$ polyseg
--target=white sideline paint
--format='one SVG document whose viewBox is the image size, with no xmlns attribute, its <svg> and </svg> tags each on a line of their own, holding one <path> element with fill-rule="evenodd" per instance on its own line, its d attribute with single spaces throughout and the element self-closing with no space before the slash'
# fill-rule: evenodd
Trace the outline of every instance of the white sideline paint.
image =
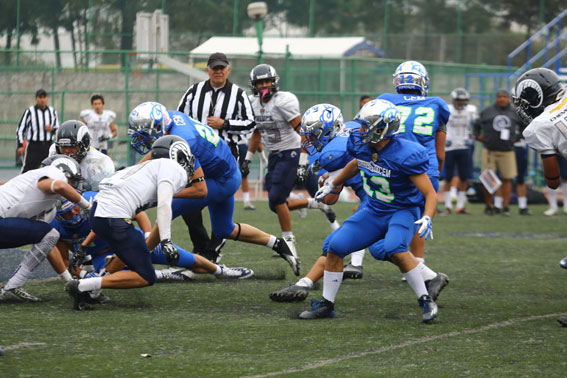
<svg viewBox="0 0 567 378">
<path fill-rule="evenodd" d="M 258 378 L 275 376 L 304 371 L 317 368 L 341 361 L 364 356 L 377 354 L 420 344 L 441 339 L 458 336 L 477 333 L 512 325 L 523 322 L 564 316 L 567 314 L 561 313 L 542 315 L 513 319 L 491 324 L 481 327 L 452 332 L 410 340 L 400 344 L 377 348 L 372 348 L 364 351 L 351 353 L 309 364 L 280 371 L 263 374 L 243 377 L 246 378 Z"/>
<path fill-rule="evenodd" d="M 3 349 L 4 351 L 20 349 L 21 348 L 33 346 L 39 346 L 46 345 L 46 343 L 37 342 L 35 343 L 21 343 L 13 345 L 8 346 L 4 346 Z"/>
</svg>

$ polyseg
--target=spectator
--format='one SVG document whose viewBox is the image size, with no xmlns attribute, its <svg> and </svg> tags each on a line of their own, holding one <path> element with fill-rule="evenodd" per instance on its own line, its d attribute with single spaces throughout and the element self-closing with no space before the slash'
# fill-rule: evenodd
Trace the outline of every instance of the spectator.
<svg viewBox="0 0 567 378">
<path fill-rule="evenodd" d="M 103 96 L 99 94 L 96 94 L 91 97 L 91 105 L 92 109 L 86 109 L 80 112 L 80 116 L 81 120 L 88 128 L 91 139 L 91 146 L 106 155 L 108 154 L 108 139 L 117 137 L 117 129 L 114 122 L 116 118 L 116 113 L 109 110 L 104 110 L 104 104 L 105 104 Z"/>
<path fill-rule="evenodd" d="M 25 110 L 17 130 L 18 155 L 24 155 L 23 164 L 21 172 L 22 173 L 39 168 L 41 163 L 48 155 L 52 138 L 59 126 L 59 121 L 57 113 L 53 107 L 47 105 L 48 99 L 47 92 L 43 89 L 38 89 L 35 95 L 36 105 L 31 106 Z M 23 147 L 26 140 L 27 144 Z"/>
<path fill-rule="evenodd" d="M 502 89 L 497 92 L 495 103 L 483 109 L 474 126 L 474 134 L 477 140 L 483 143 L 484 148 L 482 152 L 482 170 L 489 168 L 498 174 L 502 182 L 501 187 L 496 191 L 493 208 L 492 195 L 484 188 L 486 205 L 485 210 L 485 215 L 492 215 L 496 213 L 501 213 L 506 216 L 510 216 L 509 205 L 511 190 L 511 180 L 518 175 L 514 150 L 514 142 L 518 140 L 520 127 L 523 123 L 510 102 L 510 96 L 508 90 Z"/>
</svg>

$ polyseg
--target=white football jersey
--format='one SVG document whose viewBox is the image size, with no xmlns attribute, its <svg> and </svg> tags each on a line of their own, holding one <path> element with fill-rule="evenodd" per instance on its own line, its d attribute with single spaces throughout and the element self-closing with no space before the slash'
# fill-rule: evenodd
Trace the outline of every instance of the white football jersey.
<svg viewBox="0 0 567 378">
<path fill-rule="evenodd" d="M 187 173 L 178 163 L 170 159 L 163 159 L 150 160 L 127 168 L 116 173 L 112 176 L 102 180 L 99 185 L 99 193 L 96 197 L 97 205 L 95 216 L 110 218 L 133 218 L 139 211 L 157 206 L 157 189 L 160 182 L 166 181 L 171 183 L 174 194 L 186 187 L 187 183 Z"/>
<path fill-rule="evenodd" d="M 463 109 L 457 110 L 452 104 L 448 104 L 451 113 L 446 126 L 447 130 L 446 141 L 447 141 L 445 150 L 450 151 L 454 150 L 467 149 L 472 142 L 471 136 L 472 132 L 472 126 L 474 122 L 478 117 L 477 108 L 471 104 L 467 104 Z"/>
<path fill-rule="evenodd" d="M 81 174 L 84 178 L 83 187 L 84 191 L 99 191 L 99 182 L 103 179 L 112 175 L 115 173 L 115 167 L 112 159 L 108 156 L 97 150 L 92 147 L 90 147 L 85 157 L 80 164 Z M 57 153 L 55 144 L 51 144 L 49 152 L 49 157 Z"/>
<path fill-rule="evenodd" d="M 56 180 L 67 182 L 65 174 L 57 168 L 52 166 L 49 166 L 29 171 L 15 177 L 0 187 L 0 217 L 10 217 L 25 218 L 50 222 L 53 218 L 55 214 L 54 210 L 56 205 L 62 198 L 59 194 L 44 194 L 37 186 L 40 179 L 46 177 Z"/>
<path fill-rule="evenodd" d="M 567 158 L 567 90 L 562 99 L 559 101 L 546 107 L 543 112 L 530 123 L 522 133 L 529 147 L 538 151 L 538 153 L 543 155 L 560 154 Z"/>
<path fill-rule="evenodd" d="M 86 109 L 80 112 L 80 117 L 85 123 L 89 130 L 89 133 L 91 137 L 91 146 L 99 150 L 108 148 L 107 140 L 100 142 L 98 138 L 102 137 L 107 139 L 111 137 L 110 125 L 116 118 L 115 112 L 108 110 L 103 110 L 102 114 L 98 114 L 92 109 Z"/>
<path fill-rule="evenodd" d="M 299 148 L 301 144 L 301 138 L 297 132 L 292 128 L 289 122 L 300 115 L 299 104 L 297 97 L 293 94 L 289 92 L 276 92 L 270 100 L 266 103 L 261 102 L 260 98 L 256 96 L 249 96 L 255 115 L 256 129 L 259 130 L 262 136 L 262 142 L 267 149 L 271 151 L 280 151 Z"/>
</svg>

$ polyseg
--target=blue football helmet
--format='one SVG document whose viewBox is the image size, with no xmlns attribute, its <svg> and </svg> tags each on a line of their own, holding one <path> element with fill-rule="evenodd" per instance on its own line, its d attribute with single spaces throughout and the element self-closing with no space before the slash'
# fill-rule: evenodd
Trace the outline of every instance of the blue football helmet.
<svg viewBox="0 0 567 378">
<path fill-rule="evenodd" d="M 145 155 L 151 150 L 152 145 L 155 140 L 163 136 L 164 132 L 168 130 L 172 121 L 165 106 L 156 102 L 145 102 L 135 107 L 130 114 L 129 119 L 129 126 L 128 135 L 132 138 L 131 143 L 134 150 L 140 154 Z"/>
<path fill-rule="evenodd" d="M 321 151 L 335 136 L 344 126 L 344 120 L 340 109 L 334 105 L 328 104 L 320 104 L 310 107 L 304 114 L 301 123 L 301 135 L 305 136 L 305 140 L 302 147 L 311 155 Z"/>
<path fill-rule="evenodd" d="M 375 143 L 379 142 L 385 138 L 391 138 L 396 134 L 400 124 L 400 114 L 395 105 L 388 101 L 379 99 L 376 99 L 369 102 L 364 106 L 355 117 L 354 121 L 360 123 L 362 127 L 361 131 L 351 133 L 351 136 L 359 140 L 359 142 L 366 144 L 371 142 Z"/>
<path fill-rule="evenodd" d="M 71 201 L 64 199 L 57 208 L 56 213 L 56 218 L 58 222 L 65 226 L 72 227 L 76 227 L 80 226 L 84 222 L 85 222 L 87 218 L 86 214 L 82 210 L 69 219 L 65 219 L 63 216 L 71 212 L 77 205 Z"/>
<path fill-rule="evenodd" d="M 395 70 L 393 82 L 398 93 L 407 90 L 418 90 L 422 96 L 426 96 L 429 88 L 429 80 L 426 68 L 420 63 L 416 61 L 407 61 L 400 64 Z"/>
</svg>

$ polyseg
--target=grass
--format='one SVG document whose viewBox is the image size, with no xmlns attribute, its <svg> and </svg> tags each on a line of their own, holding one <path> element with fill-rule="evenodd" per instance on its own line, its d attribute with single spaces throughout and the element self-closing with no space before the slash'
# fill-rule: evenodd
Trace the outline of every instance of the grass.
<svg viewBox="0 0 567 378">
<path fill-rule="evenodd" d="M 567 216 L 543 217 L 544 206 L 533 206 L 534 216 L 521 218 L 514 207 L 511 218 L 483 216 L 481 205 L 471 205 L 472 216 L 456 215 L 435 218 L 433 227 L 435 239 L 426 245 L 426 262 L 432 269 L 447 273 L 452 281 L 439 298 L 440 314 L 438 320 L 429 325 L 423 324 L 415 296 L 394 266 L 365 257 L 363 280 L 344 282 L 337 297 L 335 318 L 315 321 L 296 320 L 297 314 L 308 307 L 308 303 L 285 304 L 271 302 L 267 294 L 295 282 L 296 278 L 283 260 L 270 257 L 272 250 L 231 241 L 225 245 L 223 262 L 230 266 L 246 266 L 255 270 L 256 278 L 236 282 L 200 275 L 195 282 L 159 284 L 149 288 L 120 291 L 106 291 L 113 301 L 90 312 L 75 312 L 59 280 L 34 280 L 25 284 L 30 292 L 45 299 L 39 304 L 1 304 L 0 309 L 0 342 L 6 354 L 0 358 L 0 376 L 127 376 L 224 377 L 260 375 L 272 373 L 292 377 L 318 376 L 389 377 L 433 376 L 438 377 L 472 376 L 563 377 L 567 364 L 564 359 L 566 332 L 556 321 L 557 314 L 567 314 L 565 282 L 567 272 L 559 268 L 558 261 L 565 256 Z M 304 274 L 319 255 L 322 242 L 331 229 L 318 211 L 310 211 L 307 218 L 292 217 Z M 268 211 L 266 202 L 257 202 L 255 212 L 241 210 L 241 203 L 236 204 L 235 220 L 259 226 L 267 232 L 280 234 L 276 216 Z M 181 219 L 174 222 L 174 242 L 189 247 L 191 242 Z M 340 220 L 351 214 L 352 204 L 340 203 L 335 207 Z M 320 299 L 321 289 L 312 290 L 310 297 Z"/>
</svg>

